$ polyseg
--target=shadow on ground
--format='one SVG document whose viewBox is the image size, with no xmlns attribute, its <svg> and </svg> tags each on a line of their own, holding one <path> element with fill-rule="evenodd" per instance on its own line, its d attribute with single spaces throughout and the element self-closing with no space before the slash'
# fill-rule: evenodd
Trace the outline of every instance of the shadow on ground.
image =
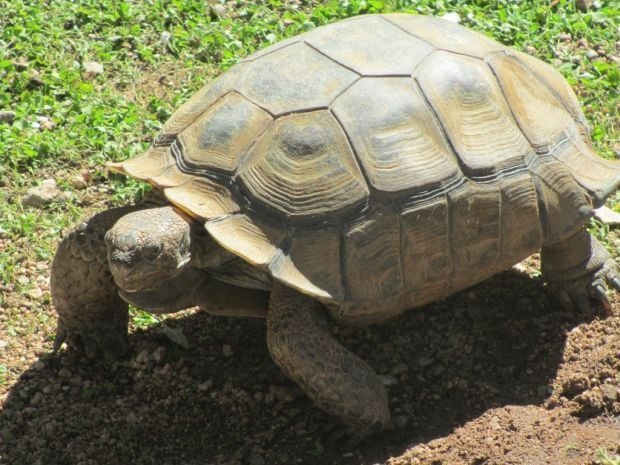
<svg viewBox="0 0 620 465">
<path fill-rule="evenodd" d="M 265 328 L 263 320 L 216 318 L 197 311 L 169 321 L 167 325 L 181 330 L 192 346 L 186 351 L 170 340 L 159 326 L 132 334 L 130 340 L 132 352 L 127 359 L 110 365 L 81 359 L 66 353 L 45 357 L 26 371 L 12 389 L 0 417 L 0 464 L 59 464 L 176 464 L 379 464 L 404 451 L 407 447 L 449 434 L 454 428 L 481 415 L 489 408 L 506 405 L 543 404 L 562 357 L 567 331 L 580 322 L 575 315 L 564 313 L 547 297 L 541 283 L 509 271 L 445 301 L 406 314 L 384 324 L 365 328 L 337 329 L 339 339 L 381 373 L 389 384 L 392 414 L 397 428 L 355 447 L 330 442 L 326 431 L 327 419 L 278 369 L 269 358 L 264 338 Z"/>
</svg>

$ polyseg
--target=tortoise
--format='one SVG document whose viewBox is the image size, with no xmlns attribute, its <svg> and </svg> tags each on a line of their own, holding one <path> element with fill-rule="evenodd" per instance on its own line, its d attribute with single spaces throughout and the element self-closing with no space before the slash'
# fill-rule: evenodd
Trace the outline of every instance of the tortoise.
<svg viewBox="0 0 620 465">
<path fill-rule="evenodd" d="M 61 241 L 52 266 L 51 292 L 59 316 L 56 349 L 65 341 L 90 356 L 118 356 L 127 349 L 128 303 L 153 312 L 171 312 L 195 306 L 217 315 L 266 317 L 268 347 L 274 361 L 320 408 L 340 420 L 359 437 L 390 426 L 387 392 L 380 377 L 360 358 L 345 348 L 330 334 L 328 322 L 356 325 L 375 323 L 448 296 L 484 280 L 541 250 L 543 275 L 562 304 L 589 313 L 593 301 L 608 309 L 607 284 L 620 289 L 617 267 L 602 245 L 585 230 L 585 223 L 619 185 L 619 164 L 599 157 L 590 144 L 587 122 L 568 83 L 549 65 L 444 19 L 403 14 L 365 15 L 324 26 L 273 45 L 246 58 L 200 90 L 174 113 L 145 154 L 107 167 L 151 184 L 161 200 L 106 210 L 83 223 Z"/>
</svg>

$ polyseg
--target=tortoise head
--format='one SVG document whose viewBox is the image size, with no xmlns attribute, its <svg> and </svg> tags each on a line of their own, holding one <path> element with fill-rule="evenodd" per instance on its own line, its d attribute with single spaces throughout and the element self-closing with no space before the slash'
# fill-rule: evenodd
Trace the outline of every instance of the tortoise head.
<svg viewBox="0 0 620 465">
<path fill-rule="evenodd" d="M 172 207 L 166 207 L 146 209 L 130 213 L 119 219 L 113 227 L 106 233 L 105 238 L 109 266 L 116 283 L 122 290 L 131 292 L 155 289 L 163 282 L 178 275 L 189 265 L 192 259 L 193 237 L 192 221 Z"/>
</svg>

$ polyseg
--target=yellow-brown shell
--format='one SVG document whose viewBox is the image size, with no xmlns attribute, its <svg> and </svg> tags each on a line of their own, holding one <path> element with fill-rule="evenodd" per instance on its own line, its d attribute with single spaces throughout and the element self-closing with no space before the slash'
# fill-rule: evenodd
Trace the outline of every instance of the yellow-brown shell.
<svg viewBox="0 0 620 465">
<path fill-rule="evenodd" d="M 400 14 L 362 16 L 320 28 L 272 46 L 248 58 L 199 91 L 170 118 L 152 147 L 143 155 L 111 167 L 154 185 L 173 203 L 204 223 L 208 231 L 222 246 L 285 283 L 326 303 L 337 317 L 354 321 L 377 320 L 447 295 L 482 280 L 528 256 L 543 244 L 560 240 L 580 226 L 620 182 L 619 166 L 596 156 L 590 147 L 585 119 L 571 89 L 557 72 L 541 61 L 505 47 L 484 36 L 441 19 Z"/>
</svg>

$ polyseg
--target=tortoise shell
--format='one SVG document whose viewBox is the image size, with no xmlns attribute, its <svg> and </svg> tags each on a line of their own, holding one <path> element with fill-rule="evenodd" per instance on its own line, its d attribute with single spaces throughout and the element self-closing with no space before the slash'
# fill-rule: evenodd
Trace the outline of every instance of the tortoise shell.
<svg viewBox="0 0 620 465">
<path fill-rule="evenodd" d="M 558 72 L 535 58 L 510 49 L 482 35 L 442 19 L 401 14 L 362 16 L 318 28 L 267 48 L 247 58 L 196 93 L 169 120 L 150 149 L 142 156 L 110 166 L 161 189 L 169 201 L 202 222 L 217 243 L 280 281 L 325 303 L 335 318 L 357 322 L 376 321 L 441 298 L 483 280 L 525 258 L 543 245 L 561 240 L 580 228 L 620 181 L 618 166 L 597 156 L 589 145 L 586 121 L 573 92 Z"/>
</svg>

